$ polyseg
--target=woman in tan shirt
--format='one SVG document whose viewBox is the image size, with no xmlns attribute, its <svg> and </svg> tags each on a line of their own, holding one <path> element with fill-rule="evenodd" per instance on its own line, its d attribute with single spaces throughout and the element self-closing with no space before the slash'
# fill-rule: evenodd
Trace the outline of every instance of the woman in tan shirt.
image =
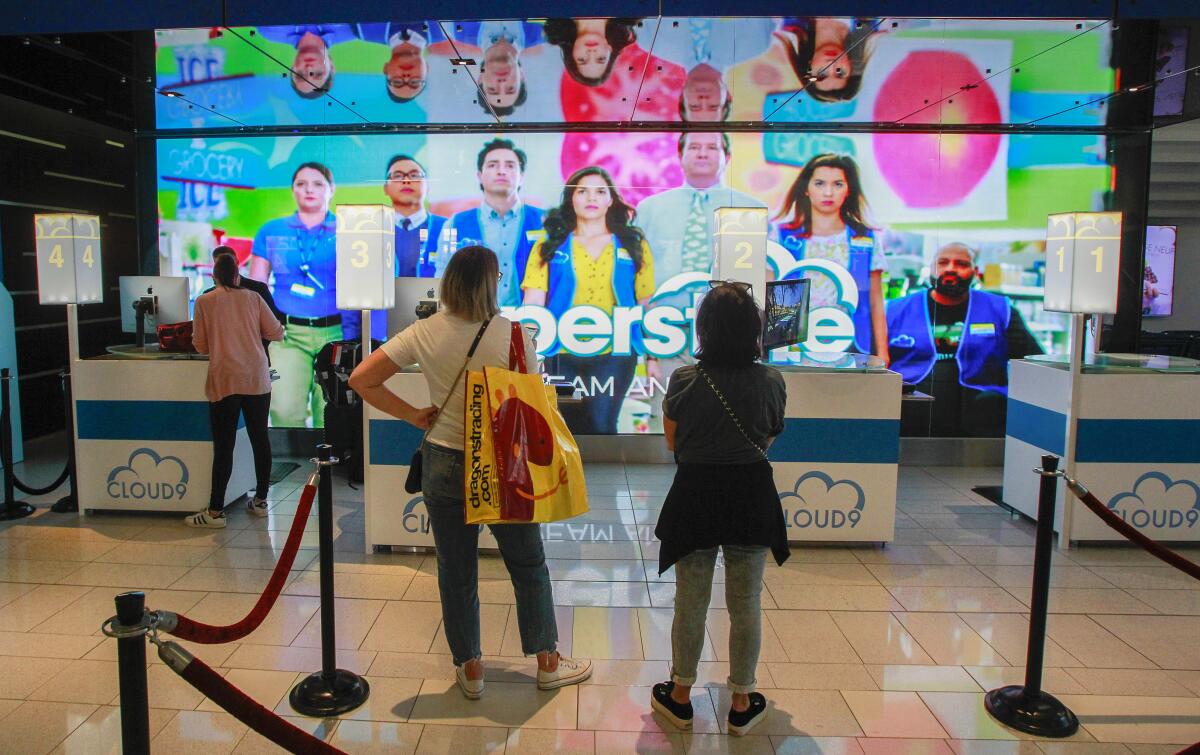
<svg viewBox="0 0 1200 755">
<path fill-rule="evenodd" d="M 226 488 L 231 474 L 239 415 L 244 415 L 247 432 L 252 447 L 256 476 L 255 497 L 246 504 L 251 514 L 266 516 L 271 462 L 271 450 L 267 432 L 271 385 L 267 359 L 262 340 L 279 341 L 284 337 L 283 328 L 260 296 L 251 290 L 240 288 L 240 276 L 235 257 L 220 254 L 214 261 L 213 274 L 215 288 L 199 297 L 195 302 L 193 342 L 198 352 L 210 355 L 205 391 L 210 405 L 210 423 L 213 442 L 213 457 L 210 501 L 206 510 L 188 516 L 184 521 L 189 527 L 224 528 L 226 524 L 223 511 Z"/>
</svg>

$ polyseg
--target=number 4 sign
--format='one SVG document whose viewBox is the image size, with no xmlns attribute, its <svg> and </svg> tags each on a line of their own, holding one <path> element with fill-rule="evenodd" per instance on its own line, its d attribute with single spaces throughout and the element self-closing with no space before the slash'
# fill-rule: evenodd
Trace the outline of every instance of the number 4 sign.
<svg viewBox="0 0 1200 755">
<path fill-rule="evenodd" d="M 1116 312 L 1118 277 L 1121 248 L 1122 213 L 1118 212 L 1080 212 L 1048 215 L 1044 309 L 1051 311 L 1096 314 Z"/>
<path fill-rule="evenodd" d="M 103 301 L 100 244 L 100 220 L 98 216 L 70 214 L 37 214 L 35 218 L 35 236 L 38 280 L 39 304 L 97 303 Z"/>
</svg>

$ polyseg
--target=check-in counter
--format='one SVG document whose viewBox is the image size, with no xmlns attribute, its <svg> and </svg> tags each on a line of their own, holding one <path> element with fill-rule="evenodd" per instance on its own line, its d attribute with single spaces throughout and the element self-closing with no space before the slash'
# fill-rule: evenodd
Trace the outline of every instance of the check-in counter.
<svg viewBox="0 0 1200 755">
<path fill-rule="evenodd" d="M 1075 477 L 1123 519 L 1153 539 L 1168 541 L 1200 541 L 1200 361 L 1175 357 L 1099 354 L 1083 367 L 1075 433 Z M 1066 456 L 1071 374 L 1064 357 L 1046 356 L 1011 362 L 1004 467 L 1004 503 L 1036 519 L 1039 479 L 1032 470 L 1040 465 L 1042 453 Z M 1067 543 L 1123 539 L 1072 497 L 1060 480 L 1055 528 Z"/>
<path fill-rule="evenodd" d="M 117 347 L 107 356 L 72 361 L 76 463 L 80 511 L 105 510 L 195 512 L 207 506 L 211 488 L 212 444 L 205 387 L 208 365 L 207 356 L 167 354 Z M 253 460 L 246 431 L 239 421 L 232 474 L 224 502 L 230 503 L 255 486 Z"/>
<path fill-rule="evenodd" d="M 768 450 L 788 528 L 788 540 L 803 542 L 888 542 L 893 539 L 898 468 L 901 376 L 882 367 L 874 358 L 846 354 L 833 364 L 811 361 L 779 367 L 787 384 L 785 431 Z M 366 411 L 365 521 L 367 550 L 380 546 L 434 546 L 421 494 L 409 495 L 403 490 L 410 460 L 423 435 L 419 429 L 367 406 Z M 396 373 L 386 385 L 415 407 L 430 404 L 426 381 L 418 370 Z M 486 527 L 481 534 L 480 547 L 496 547 Z M 612 539 L 605 528 L 598 528 L 601 538 Z M 631 519 L 625 526 L 638 527 Z"/>
</svg>

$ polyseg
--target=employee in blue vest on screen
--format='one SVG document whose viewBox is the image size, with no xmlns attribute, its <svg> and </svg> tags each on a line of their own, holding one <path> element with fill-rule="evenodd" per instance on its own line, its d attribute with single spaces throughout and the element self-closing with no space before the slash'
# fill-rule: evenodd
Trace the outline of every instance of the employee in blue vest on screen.
<svg viewBox="0 0 1200 755">
<path fill-rule="evenodd" d="M 334 78 L 334 64 L 329 51 L 333 45 L 355 39 L 350 24 L 317 24 L 310 25 L 276 26 L 258 27 L 258 34 L 270 41 L 291 45 L 296 51 L 291 67 L 290 79 L 292 87 L 299 96 L 308 99 L 315 99 L 329 92 L 332 87 Z"/>
<path fill-rule="evenodd" d="M 1021 316 L 1005 296 L 971 288 L 977 273 L 975 252 L 965 244 L 955 242 L 941 247 L 934 258 L 931 273 L 934 285 L 888 303 L 887 312 L 891 369 L 900 373 L 905 381 L 934 396 L 929 434 L 939 438 L 963 435 L 984 436 L 1002 434 L 1008 380 L 1007 369 L 1009 360 L 1043 352 Z"/>
<path fill-rule="evenodd" d="M 521 284 L 532 248 L 543 236 L 544 210 L 524 203 L 519 195 L 527 162 L 526 154 L 509 139 L 495 138 L 484 145 L 477 157 L 477 176 L 483 195 L 479 208 L 458 212 L 445 224 L 436 250 L 432 255 L 435 273 L 439 278 L 454 250 L 474 245 L 481 245 L 493 250 L 499 259 L 501 277 L 498 290 L 499 305 L 516 307 L 521 305 Z"/>
<path fill-rule="evenodd" d="M 363 41 L 387 46 L 391 52 L 382 69 L 389 97 L 397 104 L 411 101 L 424 91 L 428 77 L 428 65 L 426 57 L 430 44 L 445 40 L 438 24 L 432 21 L 419 21 L 415 22 L 352 24 L 353 35 Z"/>
<path fill-rule="evenodd" d="M 434 273 L 433 267 L 429 260 L 430 253 L 436 249 L 438 240 L 443 227 L 447 221 L 446 217 L 429 213 L 426 208 L 427 186 L 427 175 L 422 165 L 414 158 L 406 154 L 397 154 L 388 161 L 384 191 L 391 202 L 395 213 L 395 250 L 396 258 L 395 271 L 396 277 L 432 277 Z"/>
</svg>

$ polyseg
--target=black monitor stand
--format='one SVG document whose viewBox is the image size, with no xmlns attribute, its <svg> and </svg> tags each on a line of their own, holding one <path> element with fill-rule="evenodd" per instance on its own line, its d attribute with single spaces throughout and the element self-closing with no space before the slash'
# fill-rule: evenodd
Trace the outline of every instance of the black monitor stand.
<svg viewBox="0 0 1200 755">
<path fill-rule="evenodd" d="M 153 315 L 157 313 L 156 302 L 156 297 L 152 296 L 144 296 L 134 301 L 133 306 L 135 313 L 135 345 L 139 348 L 144 348 L 145 344 L 145 319 L 146 315 Z"/>
</svg>

